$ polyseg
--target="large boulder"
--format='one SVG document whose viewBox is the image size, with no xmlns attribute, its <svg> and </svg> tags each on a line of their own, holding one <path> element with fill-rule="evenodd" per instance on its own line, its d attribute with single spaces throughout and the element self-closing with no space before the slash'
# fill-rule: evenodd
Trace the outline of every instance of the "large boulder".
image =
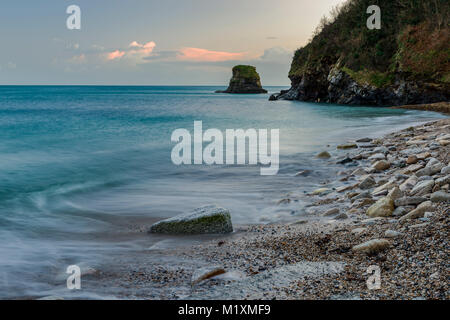
<svg viewBox="0 0 450 320">
<path fill-rule="evenodd" d="M 237 65 L 232 70 L 233 74 L 228 87 L 226 91 L 216 91 L 216 93 L 221 93 L 244 94 L 250 94 L 267 93 L 267 90 L 263 89 L 261 83 L 260 77 L 256 70 L 255 66 L 243 65 Z"/>
<path fill-rule="evenodd" d="M 379 200 L 368 209 L 367 214 L 370 217 L 387 217 L 392 216 L 393 213 L 395 208 L 394 205 L 394 201 L 392 198 L 388 197 L 384 197 Z"/>
<path fill-rule="evenodd" d="M 224 234 L 233 232 L 231 217 L 229 210 L 214 205 L 210 205 L 195 209 L 191 212 L 183 214 L 164 220 L 158 222 L 152 225 L 149 231 L 151 233 L 174 234 Z"/>
</svg>

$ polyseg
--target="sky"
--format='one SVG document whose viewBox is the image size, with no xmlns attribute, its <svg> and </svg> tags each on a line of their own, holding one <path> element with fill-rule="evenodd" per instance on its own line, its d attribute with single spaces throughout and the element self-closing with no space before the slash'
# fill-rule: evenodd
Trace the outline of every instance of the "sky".
<svg viewBox="0 0 450 320">
<path fill-rule="evenodd" d="M 239 64 L 250 64 L 256 66 L 264 86 L 289 85 L 288 73 L 293 54 L 296 49 L 305 45 L 322 17 L 344 0 L 121 0 L 2 0 L 0 4 L 0 85 L 21 84 L 40 85 L 54 84 L 113 85 L 226 85 L 230 79 L 232 66 Z M 65 12 L 70 5 L 77 5 L 81 11 L 81 30 L 68 30 L 66 22 L 70 15 Z"/>
</svg>

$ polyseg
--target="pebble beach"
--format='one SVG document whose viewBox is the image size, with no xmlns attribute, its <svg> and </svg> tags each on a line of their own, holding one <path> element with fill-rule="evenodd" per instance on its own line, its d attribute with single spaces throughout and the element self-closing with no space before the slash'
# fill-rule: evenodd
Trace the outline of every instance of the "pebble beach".
<svg viewBox="0 0 450 320">
<path fill-rule="evenodd" d="M 342 149 L 345 154 L 346 163 L 356 163 L 339 172 L 337 178 L 342 186 L 329 188 L 325 185 L 308 195 L 311 201 L 307 211 L 309 215 L 320 216 L 318 220 L 301 219 L 293 223 L 245 226 L 237 226 L 233 235 L 181 250 L 175 250 L 171 253 L 190 261 L 201 259 L 207 262 L 204 268 L 194 270 L 173 268 L 164 272 L 164 279 L 157 278 L 161 287 L 179 288 L 190 284 L 191 288 L 181 294 L 176 289 L 163 298 L 204 299 L 427 299 L 450 299 L 448 255 L 450 251 L 448 240 L 450 204 L 449 184 L 450 180 L 450 119 L 444 119 L 389 134 L 379 139 L 364 138 L 338 146 L 339 156 L 325 152 L 319 155 L 325 161 L 342 161 Z M 370 266 L 380 267 L 380 288 L 368 289 L 367 281 L 371 275 L 367 271 Z M 281 206 L 296 199 L 288 197 L 277 202 Z M 152 274 L 148 274 L 148 279 L 153 279 Z"/>
</svg>

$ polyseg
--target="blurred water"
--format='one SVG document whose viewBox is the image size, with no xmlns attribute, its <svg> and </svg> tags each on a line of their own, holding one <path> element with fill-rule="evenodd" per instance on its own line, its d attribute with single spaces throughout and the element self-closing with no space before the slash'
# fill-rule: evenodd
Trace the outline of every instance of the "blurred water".
<svg viewBox="0 0 450 320">
<path fill-rule="evenodd" d="M 267 95 L 237 95 L 213 94 L 217 87 L 123 87 L 65 86 L 21 87 L 0 87 L 0 297 L 35 295 L 49 290 L 42 270 L 58 270 L 70 263 L 98 260 L 112 251 L 132 247 L 136 244 L 114 242 L 115 234 L 121 227 L 121 222 L 141 217 L 157 219 L 169 217 L 205 204 L 214 203 L 231 209 L 233 222 L 238 224 L 257 223 L 265 219 L 274 220 L 286 218 L 272 204 L 284 194 L 295 189 L 307 190 L 329 175 L 331 168 L 313 157 L 315 153 L 335 144 L 354 138 L 373 136 L 415 123 L 443 117 L 434 113 L 379 108 L 336 106 L 285 101 L 269 102 Z M 173 145 L 170 140 L 173 130 L 184 127 L 192 132 L 194 120 L 203 120 L 203 129 L 280 129 L 280 173 L 276 176 L 263 177 L 258 166 L 173 166 L 170 157 Z M 297 171 L 312 168 L 315 172 L 310 178 L 302 180 L 291 178 Z M 284 88 L 272 87 L 270 91 L 275 92 Z M 96 235 L 109 233 L 109 238 Z"/>
</svg>

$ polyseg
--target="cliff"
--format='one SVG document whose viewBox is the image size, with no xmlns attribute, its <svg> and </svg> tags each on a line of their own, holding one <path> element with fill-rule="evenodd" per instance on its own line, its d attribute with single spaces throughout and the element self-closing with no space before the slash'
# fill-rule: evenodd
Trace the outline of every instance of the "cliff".
<svg viewBox="0 0 450 320">
<path fill-rule="evenodd" d="M 283 99 L 358 105 L 388 105 L 423 104 L 450 100 L 450 2 L 446 0 L 351 0 L 333 11 L 330 18 L 324 18 L 310 42 L 295 52 L 289 75 L 291 82 L 291 89 L 271 96 L 271 100 Z M 368 30 L 366 23 L 370 15 L 365 12 L 370 5 L 378 5 L 381 9 L 381 29 Z"/>
<path fill-rule="evenodd" d="M 257 72 L 255 67 L 246 65 L 237 65 L 232 70 L 233 74 L 228 87 L 226 91 L 215 91 L 218 93 L 248 94 L 268 93 L 262 88 L 259 74 Z"/>
</svg>

